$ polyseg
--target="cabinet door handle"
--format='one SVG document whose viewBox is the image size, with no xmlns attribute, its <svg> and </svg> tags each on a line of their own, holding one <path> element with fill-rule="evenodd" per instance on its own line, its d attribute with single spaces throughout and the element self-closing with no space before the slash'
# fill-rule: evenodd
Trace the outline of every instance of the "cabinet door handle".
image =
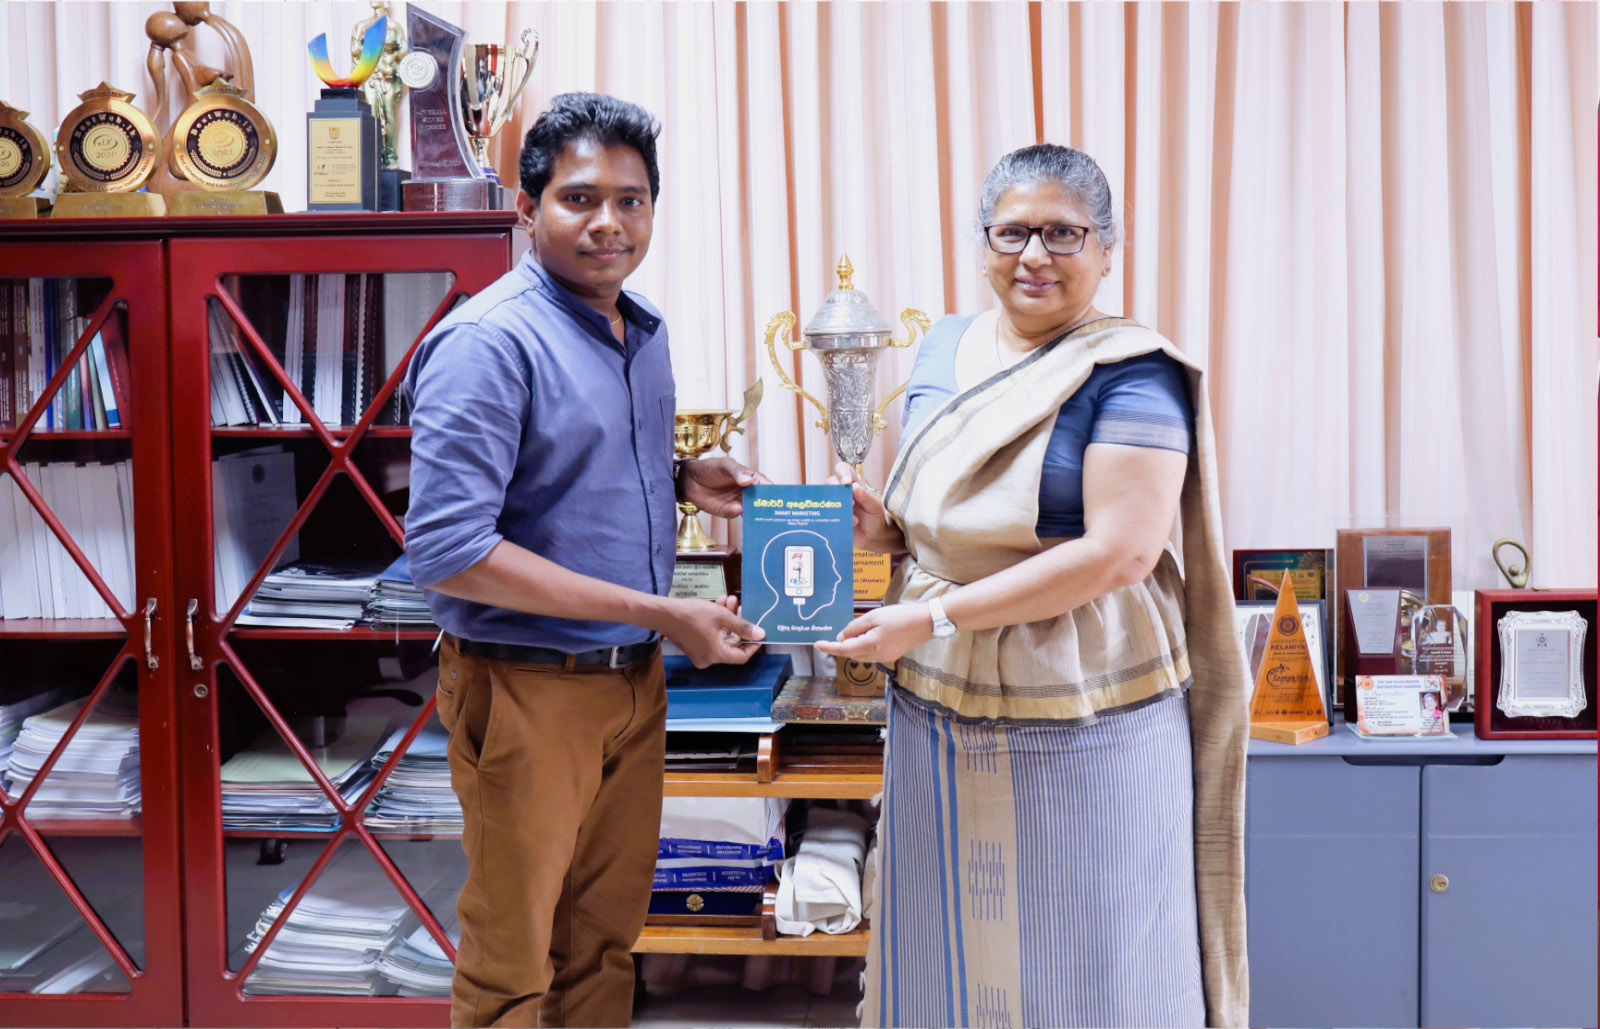
<svg viewBox="0 0 1600 1029">
<path fill-rule="evenodd" d="M 203 660 L 196 654 L 194 640 L 194 617 L 197 611 L 198 603 L 196 598 L 190 598 L 187 603 L 186 612 L 186 640 L 190 669 L 199 671 L 203 666 Z"/>
<path fill-rule="evenodd" d="M 159 668 L 159 657 L 153 653 L 152 644 L 152 618 L 157 606 L 157 600 L 152 597 L 147 599 L 146 603 L 143 609 L 144 629 L 144 652 L 147 668 L 153 670 Z"/>
</svg>

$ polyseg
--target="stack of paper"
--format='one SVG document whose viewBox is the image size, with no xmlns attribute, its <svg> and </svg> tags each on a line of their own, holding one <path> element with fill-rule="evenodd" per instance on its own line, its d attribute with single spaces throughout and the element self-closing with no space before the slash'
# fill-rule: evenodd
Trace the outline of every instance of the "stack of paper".
<svg viewBox="0 0 1600 1029">
<path fill-rule="evenodd" d="M 366 608 L 366 619 L 376 628 L 399 628 L 432 626 L 432 617 L 421 590 L 414 585 L 411 579 L 406 555 L 402 555 L 379 575 Z"/>
<path fill-rule="evenodd" d="M 378 829 L 441 833 L 460 833 L 463 829 L 463 818 L 459 803 L 452 789 L 446 757 L 448 734 L 435 714 L 418 734 L 377 793 L 365 819 L 367 827 Z M 395 731 L 371 759 L 373 769 L 381 768 L 398 745 L 407 729 L 403 728 Z"/>
<path fill-rule="evenodd" d="M 381 571 L 378 566 L 325 563 L 305 560 L 278 570 L 267 576 L 238 621 L 239 625 L 262 625 L 346 629 L 362 618 L 368 598 Z"/>
<path fill-rule="evenodd" d="M 409 910 L 388 880 L 374 868 L 348 864 L 339 866 L 337 861 L 314 884 L 293 911 L 245 984 L 246 994 L 288 994 L 311 993 L 372 996 L 380 984 L 377 965 L 384 952 L 398 938 L 400 925 Z M 294 888 L 286 888 L 263 912 L 247 940 L 246 951 L 252 953 L 281 913 Z"/>
<path fill-rule="evenodd" d="M 228 611 L 298 511 L 294 455 L 278 445 L 225 455 L 212 463 L 212 510 L 214 541 L 214 588 L 219 610 Z M 298 538 L 291 539 L 277 562 L 284 565 L 299 559 Z"/>
<path fill-rule="evenodd" d="M 271 727 L 244 750 L 231 757 L 221 768 L 223 826 L 227 828 L 286 828 L 302 830 L 330 830 L 339 824 L 334 804 L 318 786 L 281 736 Z M 337 736 L 327 745 L 307 748 L 323 774 L 347 800 L 354 800 L 374 776 L 371 759 L 390 722 L 382 716 L 349 716 Z"/>
<path fill-rule="evenodd" d="M 396 985 L 399 996 L 420 997 L 449 996 L 454 967 L 438 943 L 425 927 L 420 927 L 392 945 L 380 958 L 377 968 L 380 975 Z M 459 945 L 460 930 L 453 920 L 442 925 L 453 945 Z"/>
<path fill-rule="evenodd" d="M 23 721 L 30 716 L 60 705 L 66 700 L 67 690 L 63 687 L 57 687 L 23 698 L 0 704 L 0 778 L 9 765 L 10 758 L 16 739 L 21 731 Z"/>
<path fill-rule="evenodd" d="M 139 737 L 136 693 L 113 691 L 105 695 L 72 739 L 29 805 L 26 813 L 35 818 L 88 819 L 119 819 L 133 817 L 140 809 Z M 25 791 L 85 703 L 85 697 L 26 718 L 12 750 L 7 768 L 7 788 L 13 796 Z"/>
<path fill-rule="evenodd" d="M 732 798 L 668 797 L 663 803 L 657 861 L 653 885 L 654 890 L 697 890 L 760 891 L 770 879 L 776 866 L 784 860 L 785 816 L 789 801 L 783 798 Z"/>
<path fill-rule="evenodd" d="M 134 588 L 132 463 L 128 462 L 78 465 L 68 461 L 21 465 L 22 471 L 113 595 L 125 609 L 132 609 Z M 46 618 L 106 618 L 113 613 L 58 537 L 47 525 L 11 475 L 0 475 L 0 617 L 11 619 Z"/>
</svg>

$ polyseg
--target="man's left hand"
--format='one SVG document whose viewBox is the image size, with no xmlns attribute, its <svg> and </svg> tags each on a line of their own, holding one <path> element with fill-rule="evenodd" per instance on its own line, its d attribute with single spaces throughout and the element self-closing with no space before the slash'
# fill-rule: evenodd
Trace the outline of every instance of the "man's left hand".
<svg viewBox="0 0 1600 1029">
<path fill-rule="evenodd" d="M 887 605 L 870 611 L 854 619 L 840 632 L 838 642 L 820 641 L 814 644 L 816 649 L 837 658 L 850 658 L 858 661 L 875 662 L 891 665 L 907 652 L 933 638 L 931 613 L 925 603 Z"/>
<path fill-rule="evenodd" d="M 714 516 L 725 518 L 738 517 L 742 512 L 742 490 L 747 486 L 759 484 L 772 484 L 770 479 L 746 467 L 729 457 L 721 456 L 685 461 L 680 470 L 680 497 Z"/>
</svg>

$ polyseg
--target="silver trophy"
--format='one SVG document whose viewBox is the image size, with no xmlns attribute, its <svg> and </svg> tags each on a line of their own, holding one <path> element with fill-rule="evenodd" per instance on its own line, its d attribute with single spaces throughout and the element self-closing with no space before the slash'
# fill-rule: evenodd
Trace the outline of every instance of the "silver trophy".
<svg viewBox="0 0 1600 1029">
<path fill-rule="evenodd" d="M 910 347 L 931 325 L 927 314 L 909 307 L 901 311 L 900 320 L 909 334 L 902 340 L 892 338 L 894 330 L 862 292 L 852 286 L 853 269 L 847 256 L 842 256 L 836 270 L 840 282 L 805 328 L 800 342 L 790 338 L 798 319 L 787 310 L 772 317 L 767 326 L 765 340 L 773 366 L 784 387 L 809 400 L 822 414 L 817 426 L 830 435 L 837 458 L 851 465 L 865 482 L 861 466 L 877 433 L 887 426 L 882 413 L 905 388 L 904 383 L 874 405 L 875 364 L 885 349 Z M 808 350 L 815 354 L 823 366 L 828 401 L 826 405 L 790 379 L 778 361 L 775 343 L 781 333 L 784 344 L 792 351 Z"/>
</svg>

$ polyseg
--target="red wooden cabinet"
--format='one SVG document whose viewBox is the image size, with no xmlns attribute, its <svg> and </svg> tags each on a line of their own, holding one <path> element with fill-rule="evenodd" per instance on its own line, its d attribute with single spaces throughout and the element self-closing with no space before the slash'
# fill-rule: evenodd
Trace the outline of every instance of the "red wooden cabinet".
<svg viewBox="0 0 1600 1029">
<path fill-rule="evenodd" d="M 27 771 L 0 800 L 0 1020 L 27 1025 L 173 1025 L 183 1020 L 182 923 L 173 589 L 166 254 L 160 241 L 111 233 L 71 240 L 46 223 L 0 229 L 0 291 L 21 290 L 38 321 L 51 321 L 56 363 L 0 428 L 0 612 L 0 682 L 0 703 L 16 713 L 31 696 L 69 703 L 49 733 L 21 733 L 0 772 Z M 123 356 L 120 427 L 52 429 L 49 404 L 63 414 L 69 390 L 84 389 L 84 358 L 114 335 Z M 18 334 L 28 338 L 25 320 L 0 327 L 0 347 L 14 348 Z M 103 802 L 88 811 L 90 794 Z"/>
<path fill-rule="evenodd" d="M 111 617 L 0 618 L 0 707 L 63 684 L 76 707 L 30 781 L 0 799 L 0 1024 L 442 1025 L 448 1017 L 442 998 L 341 995 L 352 976 L 308 983 L 295 970 L 308 945 L 296 917 L 319 904 L 330 918 L 378 912 L 443 944 L 463 869 L 457 836 L 368 828 L 368 807 L 434 707 L 428 672 L 434 631 L 240 626 L 246 602 L 280 559 L 381 561 L 400 554 L 409 430 L 393 395 L 415 341 L 455 303 L 492 282 L 511 265 L 512 214 L 308 215 L 0 224 L 0 285 L 70 281 L 76 310 L 55 330 L 59 364 L 37 404 L 0 429 L 0 480 L 19 484 L 0 495 L 0 576 L 18 523 L 11 493 L 40 517 L 41 575 L 87 610 L 98 599 Z M 105 417 L 76 363 L 108 332 L 123 338 L 129 360 L 121 427 L 68 430 L 46 424 L 46 401 L 75 396 Z M 118 745 L 137 753 L 137 799 L 118 817 L 64 819 L 51 787 L 73 788 L 76 765 L 115 759 Z M 299 786 L 299 812 L 266 819 L 222 788 L 225 767 L 235 787 L 266 774 Z M 380 769 L 334 784 L 325 771 L 378 723 L 403 737 Z M 132 462 L 125 487 L 69 489 L 75 508 L 58 515 L 56 469 Z M 101 506 L 126 503 L 133 557 L 114 575 L 105 538 L 83 536 Z M 137 745 L 129 722 L 101 724 L 121 704 L 136 703 Z M 341 338 L 335 350 L 306 345 L 306 332 Z M 321 950 L 313 963 L 335 963 L 353 951 Z M 356 917 L 354 939 L 383 936 Z M 290 297 L 311 321 L 289 324 Z M 32 996 L 39 985 L 88 991 Z M 321 288 L 322 305 L 304 302 L 309 282 Z M 238 476 L 259 466 L 289 477 Z M 231 406 L 212 389 L 231 379 Z M 285 349 L 300 333 L 296 367 Z M 369 974 L 379 993 L 396 990 Z M 256 764 L 235 773 L 241 754 Z"/>
</svg>

